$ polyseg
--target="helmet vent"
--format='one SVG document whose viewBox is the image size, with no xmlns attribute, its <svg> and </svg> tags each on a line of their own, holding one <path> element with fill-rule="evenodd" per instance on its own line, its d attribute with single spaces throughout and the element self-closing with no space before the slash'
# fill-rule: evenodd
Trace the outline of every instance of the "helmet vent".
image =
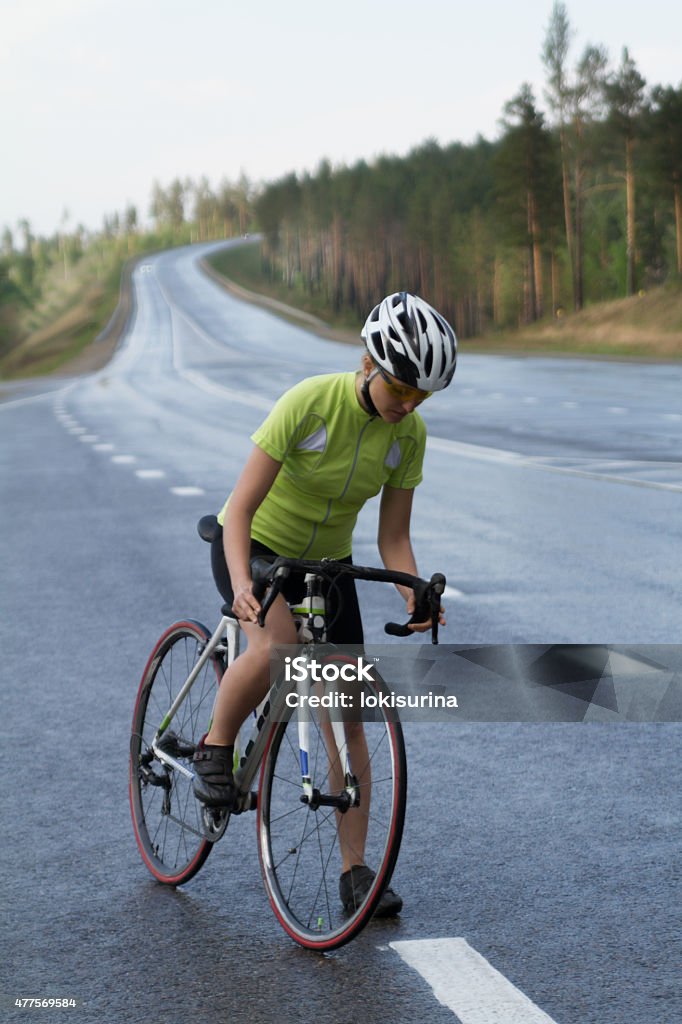
<svg viewBox="0 0 682 1024">
<path fill-rule="evenodd" d="M 380 331 L 372 331 L 371 336 L 372 342 L 376 350 L 376 353 L 379 357 L 382 360 L 386 358 L 382 336 Z"/>
<path fill-rule="evenodd" d="M 400 338 L 398 334 L 392 325 L 388 325 L 388 332 L 391 339 L 397 342 L 400 342 Z"/>
<path fill-rule="evenodd" d="M 408 317 L 404 310 L 402 310 L 396 314 L 396 318 L 404 330 L 409 331 L 410 326 Z"/>
<path fill-rule="evenodd" d="M 417 314 L 421 328 L 422 332 L 427 332 L 428 326 L 425 318 L 421 310 L 417 309 Z"/>
</svg>

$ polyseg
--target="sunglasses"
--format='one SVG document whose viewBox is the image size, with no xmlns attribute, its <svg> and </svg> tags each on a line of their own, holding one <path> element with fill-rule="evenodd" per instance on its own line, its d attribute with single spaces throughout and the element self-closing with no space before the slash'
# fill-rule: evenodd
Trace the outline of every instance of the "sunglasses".
<svg viewBox="0 0 682 1024">
<path fill-rule="evenodd" d="M 425 391 L 402 384 L 396 381 L 392 378 L 377 364 L 375 364 L 376 369 L 384 382 L 389 393 L 396 398 L 403 402 L 408 401 L 420 404 L 431 396 L 432 392 Z"/>
</svg>

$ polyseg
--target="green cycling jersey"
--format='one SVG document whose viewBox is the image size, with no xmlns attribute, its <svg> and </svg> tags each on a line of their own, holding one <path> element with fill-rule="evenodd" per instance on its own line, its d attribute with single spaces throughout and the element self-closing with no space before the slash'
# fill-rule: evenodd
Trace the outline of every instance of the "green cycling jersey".
<svg viewBox="0 0 682 1024">
<path fill-rule="evenodd" d="M 340 559 L 351 554 L 353 529 L 361 507 L 385 485 L 412 490 L 421 480 L 427 428 L 416 410 L 396 424 L 369 415 L 359 403 L 355 388 L 356 373 L 349 372 L 308 377 L 285 393 L 251 439 L 265 452 L 283 465 L 272 486 L 253 518 L 251 536 L 283 556 Z M 226 505 L 218 518 L 222 525 Z"/>
</svg>

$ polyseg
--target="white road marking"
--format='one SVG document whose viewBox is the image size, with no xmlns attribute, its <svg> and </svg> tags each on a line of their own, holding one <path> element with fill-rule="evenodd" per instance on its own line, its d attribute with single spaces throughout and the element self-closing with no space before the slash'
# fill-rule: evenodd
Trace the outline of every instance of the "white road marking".
<svg viewBox="0 0 682 1024">
<path fill-rule="evenodd" d="M 11 399 L 7 401 L 0 401 L 0 411 L 22 405 L 44 400 L 47 398 L 53 397 L 54 392 L 47 392 L 35 395 L 18 399 Z"/>
<path fill-rule="evenodd" d="M 544 471 L 633 486 L 682 493 L 682 484 L 664 482 L 611 474 L 574 466 L 563 466 L 551 464 L 544 456 L 525 456 L 518 452 L 471 444 L 430 435 L 426 442 L 427 449 L 472 459 L 538 469 Z M 672 471 L 678 469 L 680 463 L 653 463 L 641 461 L 642 467 L 659 470 L 668 468 Z M 583 466 L 589 466 L 597 460 L 583 459 Z"/>
<path fill-rule="evenodd" d="M 131 464 L 137 461 L 136 457 L 131 455 L 116 455 L 111 458 L 111 462 L 118 464 Z"/>
<path fill-rule="evenodd" d="M 190 383 L 209 394 L 228 399 L 232 402 L 239 403 L 269 412 L 274 404 L 272 400 L 245 392 L 227 388 L 208 379 L 197 371 L 190 371 L 176 368 L 178 374 Z"/>
<path fill-rule="evenodd" d="M 461 442 L 435 436 L 427 436 L 426 446 L 432 450 L 451 453 L 484 461 L 505 462 L 517 462 L 523 460 L 523 456 L 517 452 Z"/>
<path fill-rule="evenodd" d="M 68 428 L 68 432 L 74 435 L 78 435 L 82 434 L 87 433 L 87 428 L 79 426 L 76 426 Z"/>
<path fill-rule="evenodd" d="M 79 436 L 79 440 L 85 443 L 93 443 L 99 441 L 98 435 L 90 434 L 83 434 Z"/>
<path fill-rule="evenodd" d="M 523 398 L 523 403 L 526 404 L 537 404 L 539 400 L 537 397 L 533 396 L 527 396 Z"/>
<path fill-rule="evenodd" d="M 675 422 L 682 420 L 682 414 L 674 413 L 664 413 L 664 419 Z"/>
<path fill-rule="evenodd" d="M 136 476 L 142 479 L 157 479 L 165 477 L 165 472 L 161 470 L 151 469 L 146 470 L 136 470 L 135 472 Z"/>
<path fill-rule="evenodd" d="M 204 490 L 198 487 L 188 486 L 182 486 L 178 487 L 174 487 L 170 488 L 170 492 L 178 496 L 199 496 L 205 494 Z"/>
<path fill-rule="evenodd" d="M 429 984 L 439 1002 L 450 1009 L 463 1024 L 556 1024 L 551 1018 L 510 982 L 462 938 L 391 942 L 391 946 L 409 966 L 416 970 Z"/>
<path fill-rule="evenodd" d="M 610 406 L 612 407 L 608 407 L 608 412 L 612 414 L 620 415 L 624 414 L 628 412 L 627 408 L 615 406 Z"/>
<path fill-rule="evenodd" d="M 443 594 L 444 598 L 456 599 L 460 599 L 465 596 L 463 592 L 453 587 L 446 585 Z"/>
<path fill-rule="evenodd" d="M 562 407 L 569 409 L 574 409 L 578 407 L 578 403 L 577 403 L 573 401 L 566 401 L 562 402 Z"/>
<path fill-rule="evenodd" d="M 115 445 L 110 443 L 102 443 L 94 445 L 94 450 L 104 452 L 110 452 L 115 449 Z"/>
</svg>

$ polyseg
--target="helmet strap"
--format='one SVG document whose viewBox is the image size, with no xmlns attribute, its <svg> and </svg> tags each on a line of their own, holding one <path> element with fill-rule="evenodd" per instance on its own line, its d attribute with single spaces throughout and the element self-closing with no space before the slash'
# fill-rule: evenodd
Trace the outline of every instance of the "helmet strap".
<svg viewBox="0 0 682 1024">
<path fill-rule="evenodd" d="M 364 379 L 361 388 L 361 393 L 369 414 L 373 418 L 379 416 L 379 413 L 370 395 L 369 387 L 371 382 L 378 373 L 378 369 L 374 368 Z"/>
</svg>

